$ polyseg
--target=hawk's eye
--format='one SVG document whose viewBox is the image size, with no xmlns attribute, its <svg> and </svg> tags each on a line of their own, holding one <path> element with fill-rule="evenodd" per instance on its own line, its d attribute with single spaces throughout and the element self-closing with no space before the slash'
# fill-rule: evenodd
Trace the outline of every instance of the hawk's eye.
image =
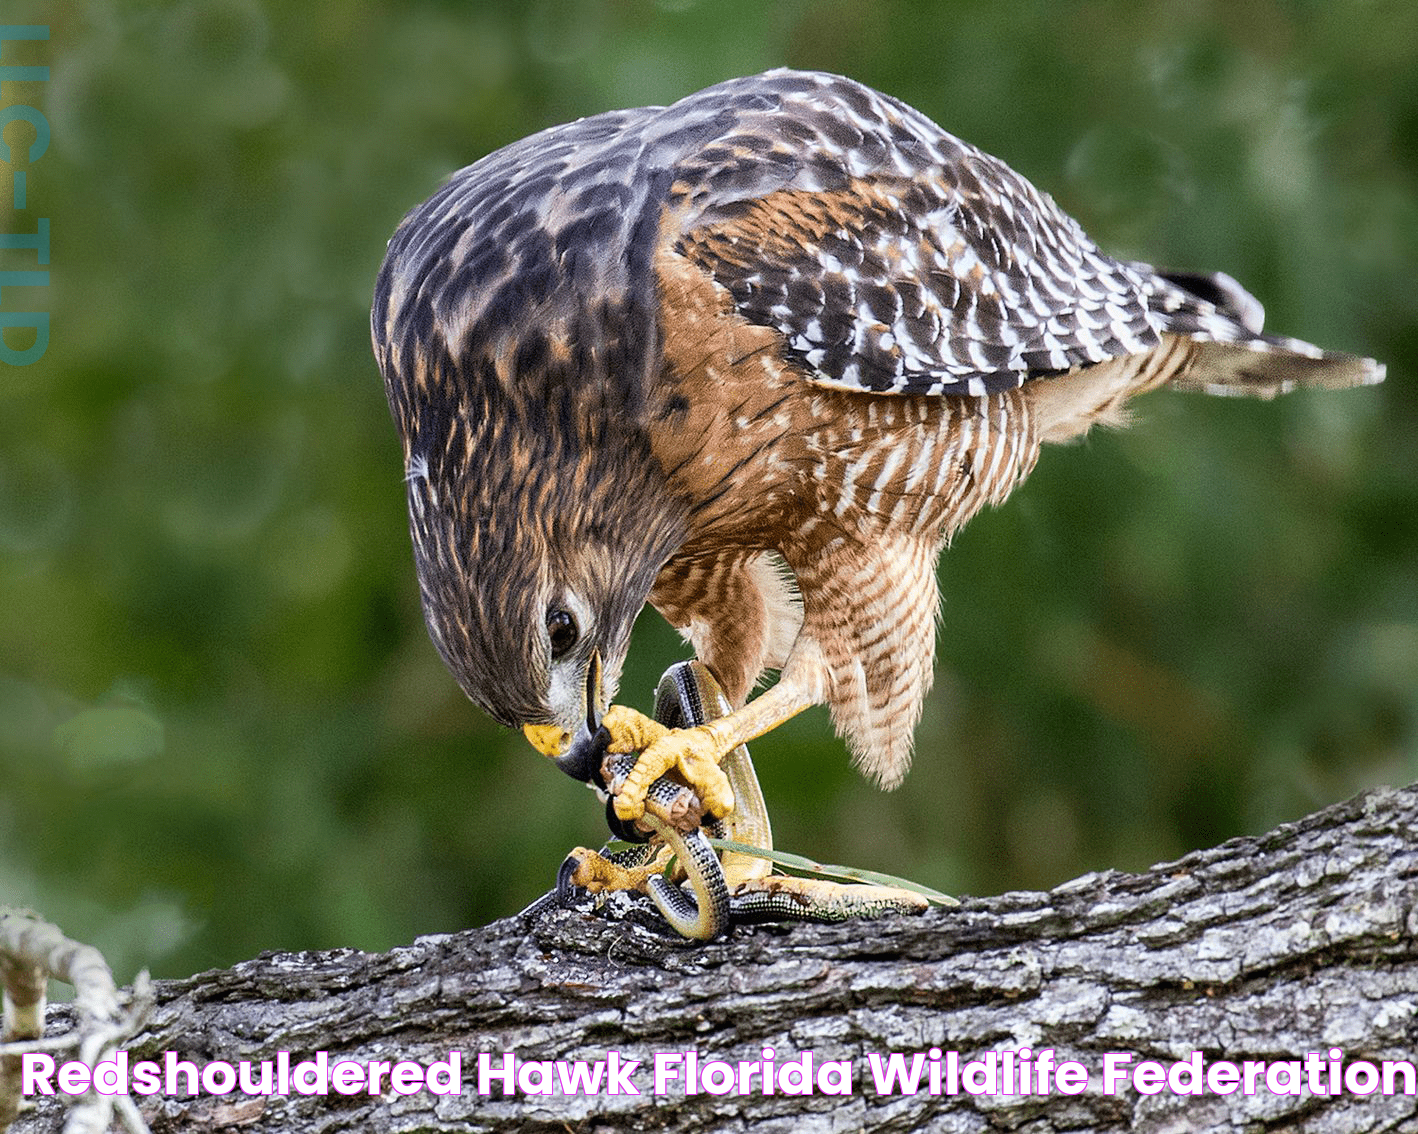
<svg viewBox="0 0 1418 1134">
<path fill-rule="evenodd" d="M 575 619 L 571 613 L 560 609 L 553 609 L 548 612 L 546 624 L 551 646 L 553 660 L 563 657 L 578 641 L 578 631 Z"/>
</svg>

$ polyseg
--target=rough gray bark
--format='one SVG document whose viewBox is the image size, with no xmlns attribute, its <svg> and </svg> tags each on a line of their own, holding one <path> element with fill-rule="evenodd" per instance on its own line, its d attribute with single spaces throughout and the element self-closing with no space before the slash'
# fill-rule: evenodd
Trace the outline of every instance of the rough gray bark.
<svg viewBox="0 0 1418 1134">
<path fill-rule="evenodd" d="M 194 1061 L 272 1058 L 283 1049 L 296 1061 L 323 1049 L 335 1058 L 441 1060 L 453 1049 L 465 1053 L 461 1095 L 213 1097 L 139 1099 L 155 1133 L 181 1131 L 687 1130 L 1058 1131 L 1277 1129 L 1323 1132 L 1418 1129 L 1418 1099 L 1411 1095 L 1278 1096 L 1267 1090 L 1195 1097 L 1100 1090 L 1106 1052 L 1129 1052 L 1169 1064 L 1201 1049 L 1207 1059 L 1284 1061 L 1340 1047 L 1345 1062 L 1418 1059 L 1418 909 L 1418 790 L 1375 791 L 1260 837 L 1239 839 L 1137 875 L 1091 874 L 1046 893 L 1011 893 L 914 918 L 836 926 L 759 926 L 707 947 L 688 947 L 653 930 L 650 915 L 620 921 L 566 909 L 416 942 L 381 956 L 350 951 L 264 956 L 232 968 L 156 985 L 157 1005 L 144 1033 L 130 1046 L 135 1060 L 171 1049 Z M 934 1045 L 967 1058 L 1023 1045 L 1087 1067 L 1091 1086 L 1080 1096 L 878 1095 L 867 1053 L 918 1052 Z M 765 1095 L 757 1085 L 747 1096 L 653 1094 L 652 1053 L 698 1049 L 703 1060 L 757 1060 L 767 1044 L 781 1064 L 811 1049 L 816 1059 L 853 1061 L 850 1097 Z M 525 1060 L 604 1060 L 611 1050 L 644 1062 L 633 1077 L 641 1096 L 482 1096 L 477 1091 L 477 1052 Z M 51 1098 L 16 1122 L 19 1134 L 58 1129 L 59 1110 Z"/>
</svg>

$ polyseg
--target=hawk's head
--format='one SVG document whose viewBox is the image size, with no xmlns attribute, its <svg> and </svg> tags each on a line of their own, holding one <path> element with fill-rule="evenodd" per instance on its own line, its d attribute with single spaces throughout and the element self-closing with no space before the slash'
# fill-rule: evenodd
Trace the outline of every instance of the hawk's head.
<svg viewBox="0 0 1418 1134">
<path fill-rule="evenodd" d="M 616 692 L 631 630 L 661 567 L 677 546 L 682 530 L 652 457 L 628 423 L 595 429 L 601 443 L 591 444 L 579 426 L 567 438 L 544 418 L 532 428 L 518 413 L 473 421 L 465 406 L 451 413 L 430 411 L 410 420 L 406 434 L 408 503 L 423 610 L 430 635 L 465 693 L 495 720 L 513 727 L 535 726 L 528 734 L 544 753 L 556 755 L 586 721 L 598 719 Z"/>
<path fill-rule="evenodd" d="M 497 152 L 452 177 L 438 193 L 410 213 L 393 236 L 376 285 L 370 328 L 393 415 L 404 443 L 412 531 L 425 616 L 432 637 L 466 694 L 504 725 L 542 726 L 542 738 L 576 730 L 615 690 L 632 625 L 660 568 L 684 537 L 685 518 L 649 448 L 647 393 L 659 373 L 658 300 L 650 261 L 658 234 L 665 174 L 641 183 L 623 149 L 633 155 L 638 144 L 621 129 L 624 115 L 608 115 L 596 126 L 575 128 L 576 144 L 561 145 L 555 130 Z M 609 156 L 594 160 L 584 136 L 589 128 Z"/>
</svg>

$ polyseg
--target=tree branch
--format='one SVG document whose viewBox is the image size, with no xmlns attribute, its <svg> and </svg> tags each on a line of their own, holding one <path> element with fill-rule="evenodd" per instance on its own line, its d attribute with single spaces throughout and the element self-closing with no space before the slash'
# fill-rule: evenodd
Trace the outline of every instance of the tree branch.
<svg viewBox="0 0 1418 1134">
<path fill-rule="evenodd" d="M 461 1094 L 329 1095 L 150 1097 L 137 1100 L 154 1131 L 505 1130 L 779 1130 L 1083 1130 L 1272 1128 L 1327 1132 L 1411 1128 L 1418 1118 L 1415 1094 L 1316 1094 L 1306 1075 L 1299 1098 L 1282 1093 L 1290 1074 L 1253 1070 L 1253 1092 L 1141 1095 L 1126 1078 L 1110 1093 L 1103 1089 L 1108 1052 L 1161 1061 L 1165 1070 L 1201 1051 L 1205 1060 L 1285 1062 L 1320 1052 L 1317 1085 L 1329 1088 L 1329 1049 L 1340 1048 L 1343 1064 L 1416 1058 L 1418 790 L 1373 791 L 1260 837 L 1238 839 L 1140 874 L 1093 873 L 1046 893 L 1012 893 L 910 918 L 832 926 L 762 926 L 738 929 L 731 939 L 697 948 L 666 936 L 640 908 L 623 920 L 557 909 L 372 955 L 354 951 L 266 955 L 233 968 L 155 985 L 157 1003 L 144 1031 L 129 1045 L 131 1059 L 273 1060 L 285 1050 L 294 1064 L 324 1050 L 330 1059 L 437 1062 L 463 1052 Z M 878 1093 L 868 1055 L 927 1052 L 934 1046 L 964 1062 L 1025 1047 L 1087 1068 L 1090 1087 L 1080 1095 L 928 1094 Z M 851 1096 L 766 1094 L 757 1078 L 746 1095 L 654 1093 L 654 1053 L 697 1050 L 701 1060 L 758 1061 L 767 1045 L 779 1067 L 811 1050 L 815 1064 L 851 1060 Z M 478 1052 L 500 1069 L 505 1051 L 520 1061 L 641 1060 L 629 1079 L 642 1094 L 503 1097 L 500 1085 L 478 1094 Z M 56 1129 L 60 1099 L 43 1097 L 13 1125 L 17 1134 Z"/>
</svg>

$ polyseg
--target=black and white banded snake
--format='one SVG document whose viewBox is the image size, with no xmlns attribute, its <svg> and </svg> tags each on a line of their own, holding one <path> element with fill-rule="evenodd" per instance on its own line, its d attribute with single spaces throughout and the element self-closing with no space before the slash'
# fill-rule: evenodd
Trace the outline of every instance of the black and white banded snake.
<svg viewBox="0 0 1418 1134">
<path fill-rule="evenodd" d="M 646 892 L 669 925 L 685 938 L 706 941 L 725 933 L 733 923 L 771 921 L 834 922 L 924 910 L 928 903 L 919 893 L 895 887 L 773 875 L 768 858 L 730 850 L 717 853 L 705 834 L 766 851 L 772 850 L 772 835 L 764 798 L 745 744 L 727 754 L 721 764 L 734 793 L 735 808 L 724 820 L 710 820 L 685 832 L 661 817 L 698 811 L 698 802 L 689 788 L 665 776 L 655 781 L 647 798 L 652 803 L 640 821 L 649 833 L 619 821 L 608 804 L 607 815 L 613 834 L 633 844 L 626 849 L 594 851 L 579 848 L 566 859 L 558 874 L 557 889 L 528 910 L 541 908 L 553 899 L 565 905 L 576 886 L 597 890 L 633 889 Z M 669 728 L 689 728 L 730 712 L 730 705 L 712 674 L 701 662 L 691 660 L 671 666 L 662 677 L 655 694 L 654 719 Z M 605 755 L 604 743 L 589 733 L 557 764 L 605 796 L 614 792 L 639 754 Z M 685 875 L 684 886 L 670 882 L 662 874 L 672 855 Z"/>
</svg>

